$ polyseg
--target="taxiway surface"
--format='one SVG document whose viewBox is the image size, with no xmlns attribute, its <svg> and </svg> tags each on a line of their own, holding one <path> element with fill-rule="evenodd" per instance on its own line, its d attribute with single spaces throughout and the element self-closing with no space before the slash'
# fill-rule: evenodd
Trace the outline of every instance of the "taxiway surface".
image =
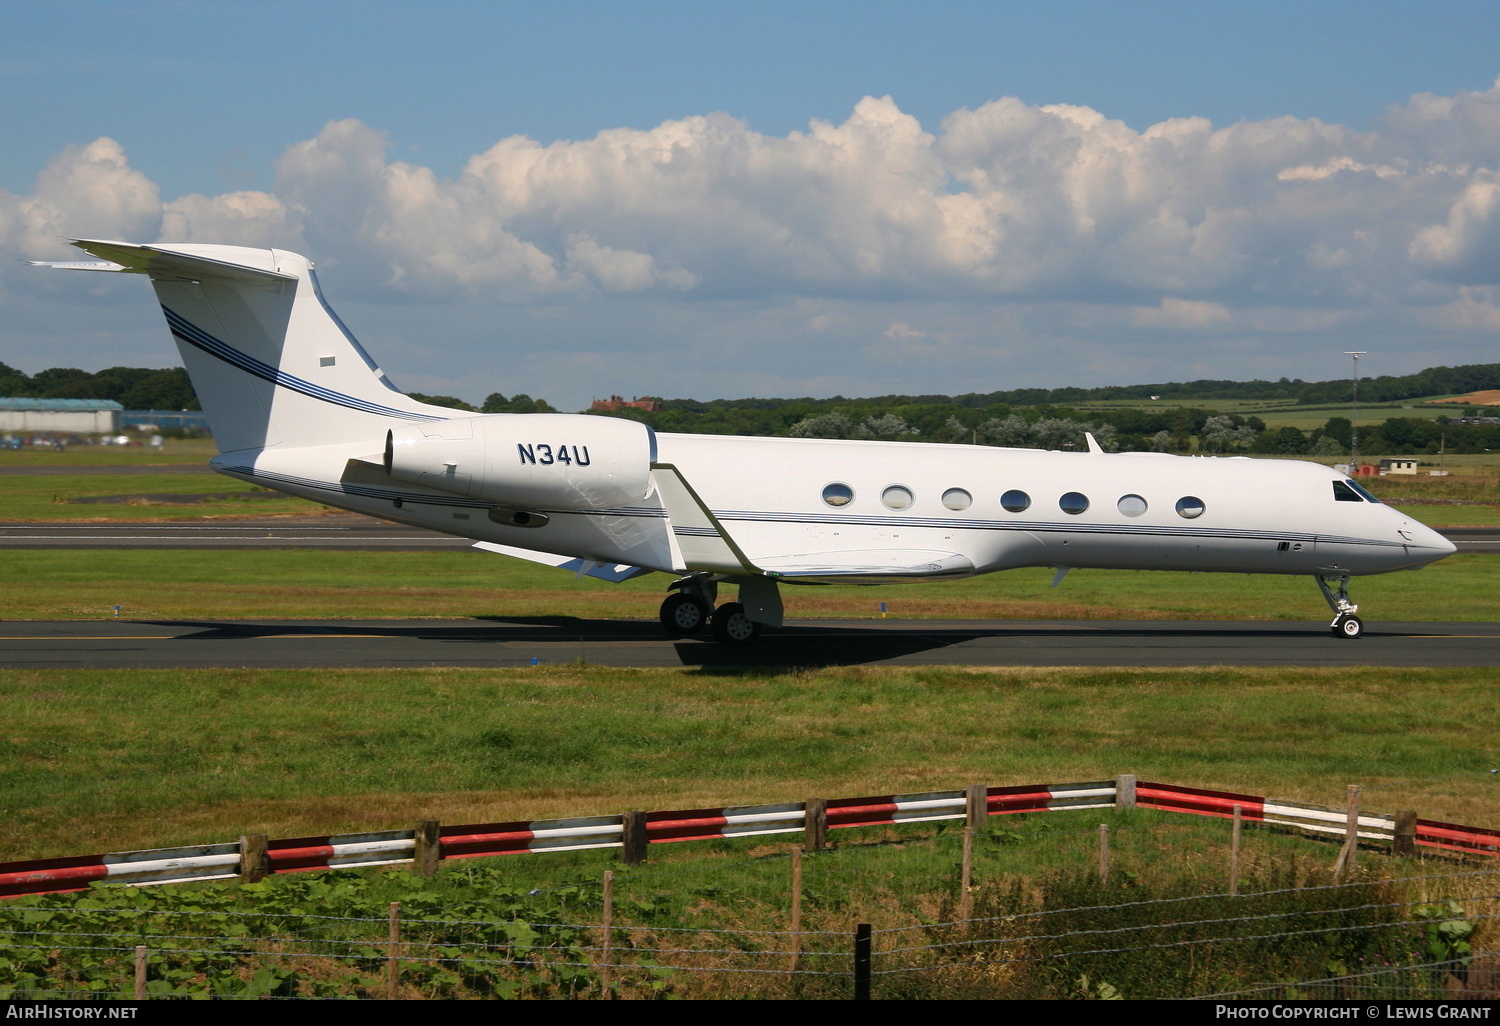
<svg viewBox="0 0 1500 1026">
<path fill-rule="evenodd" d="M 1276 622 L 798 620 L 741 650 L 703 640 L 670 640 L 653 621 L 556 618 L 498 618 L 463 620 L 253 621 L 123 620 L 0 622 L 0 669 L 283 667 L 506 667 L 586 663 L 606 666 L 803 667 L 850 665 L 1079 666 L 1291 666 L 1489 667 L 1500 665 L 1500 623 L 1373 623 L 1360 641 L 1333 638 L 1325 624 Z"/>
</svg>

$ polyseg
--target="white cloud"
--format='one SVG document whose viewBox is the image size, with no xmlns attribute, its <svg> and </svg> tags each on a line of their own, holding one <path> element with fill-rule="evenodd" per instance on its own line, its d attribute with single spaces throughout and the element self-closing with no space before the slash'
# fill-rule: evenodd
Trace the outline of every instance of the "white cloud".
<svg viewBox="0 0 1500 1026">
<path fill-rule="evenodd" d="M 123 148 L 112 139 L 102 137 L 84 146 L 69 146 L 41 171 L 32 194 L 20 197 L 0 190 L 0 246 L 27 258 L 57 258 L 64 252 L 59 239 L 70 237 L 114 238 L 155 238 L 163 213 L 158 188 L 147 176 L 129 167 Z"/>
<path fill-rule="evenodd" d="M 1154 308 L 1138 307 L 1132 312 L 1131 323 L 1137 326 L 1182 329 L 1198 329 L 1231 323 L 1233 318 L 1228 309 L 1217 303 L 1187 300 L 1171 297 L 1164 297 L 1159 306 Z"/>
<path fill-rule="evenodd" d="M 888 97 L 864 97 L 841 123 L 813 121 L 805 131 L 769 137 L 720 112 L 545 144 L 519 135 L 499 140 L 448 178 L 416 163 L 390 159 L 384 134 L 356 120 L 336 121 L 281 154 L 273 189 L 163 200 L 110 138 L 66 149 L 44 168 L 30 194 L 0 193 L 0 243 L 17 256 L 57 257 L 59 234 L 211 242 L 297 248 L 338 273 L 341 295 L 360 300 L 567 304 L 657 303 L 665 345 L 684 344 L 683 325 L 708 315 L 734 319 L 741 346 L 758 325 L 781 335 L 788 361 L 828 359 L 833 369 L 784 369 L 787 381 L 844 380 L 842 366 L 882 334 L 881 355 L 917 367 L 940 343 L 948 354 L 1037 352 L 1027 367 L 1053 366 L 1059 380 L 1118 354 L 1123 366 L 1180 369 L 1171 349 L 1196 336 L 1226 343 L 1213 357 L 1285 367 L 1290 339 L 1378 324 L 1385 330 L 1492 332 L 1491 296 L 1474 288 L 1500 282 L 1500 91 L 1500 87 L 1448 97 L 1416 95 L 1363 132 L 1313 119 L 1282 117 L 1217 128 L 1203 118 L 1175 118 L 1139 131 L 1090 108 L 999 99 L 952 113 L 930 130 Z M 7 294 L 45 289 L 0 267 Z M 1119 331 L 1159 340 L 1127 353 Z M 713 330 L 700 326 L 692 344 L 715 345 Z M 953 328 L 932 313 L 952 309 Z"/>
</svg>

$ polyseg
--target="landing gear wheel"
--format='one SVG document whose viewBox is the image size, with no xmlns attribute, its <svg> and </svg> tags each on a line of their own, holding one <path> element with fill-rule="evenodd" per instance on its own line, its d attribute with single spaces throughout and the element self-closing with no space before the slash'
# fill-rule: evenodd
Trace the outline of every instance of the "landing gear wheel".
<svg viewBox="0 0 1500 1026">
<path fill-rule="evenodd" d="M 668 596 L 661 605 L 659 614 L 660 622 L 670 637 L 686 637 L 700 633 L 708 626 L 710 615 L 710 607 L 696 597 L 679 591 Z"/>
<path fill-rule="evenodd" d="M 1356 640 L 1362 636 L 1364 629 L 1363 621 L 1357 616 L 1351 614 L 1340 617 L 1332 628 L 1333 636 Z"/>
<path fill-rule="evenodd" d="M 729 646 L 742 646 L 750 644 L 761 633 L 762 625 L 748 619 L 742 603 L 732 602 L 719 606 L 712 615 L 711 626 L 713 635 L 719 643 Z"/>
</svg>

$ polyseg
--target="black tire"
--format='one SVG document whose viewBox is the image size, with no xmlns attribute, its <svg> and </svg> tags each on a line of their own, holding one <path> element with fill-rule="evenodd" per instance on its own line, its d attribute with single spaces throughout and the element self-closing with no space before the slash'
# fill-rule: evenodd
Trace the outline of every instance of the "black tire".
<svg viewBox="0 0 1500 1026">
<path fill-rule="evenodd" d="M 761 633 L 762 625 L 750 620 L 745 613 L 743 605 L 737 602 L 722 604 L 714 611 L 711 622 L 712 633 L 718 642 L 727 646 L 743 646 L 752 643 Z"/>
<path fill-rule="evenodd" d="M 1334 636 L 1352 640 L 1358 639 L 1363 636 L 1364 628 L 1362 620 L 1354 615 L 1347 615 L 1339 619 L 1332 629 Z"/>
<path fill-rule="evenodd" d="M 659 614 L 660 622 L 670 637 L 687 637 L 701 633 L 709 624 L 710 610 L 708 606 L 696 597 L 680 592 L 675 592 L 667 597 L 661 605 Z"/>
</svg>

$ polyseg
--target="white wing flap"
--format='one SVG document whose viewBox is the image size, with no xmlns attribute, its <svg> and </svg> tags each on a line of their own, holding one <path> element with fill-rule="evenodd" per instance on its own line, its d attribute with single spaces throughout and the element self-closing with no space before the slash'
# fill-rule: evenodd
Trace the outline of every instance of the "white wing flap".
<svg viewBox="0 0 1500 1026">
<path fill-rule="evenodd" d="M 784 578 L 816 577 L 863 578 L 885 579 L 896 578 L 962 577 L 972 574 L 976 568 L 970 559 L 960 554 L 933 550 L 903 549 L 866 549 L 794 554 L 774 557 L 757 557 L 755 563 L 768 574 Z"/>
<path fill-rule="evenodd" d="M 602 563 L 577 557 L 559 555 L 489 542 L 476 542 L 473 547 L 483 550 L 575 572 L 578 577 L 587 576 L 616 583 L 654 572 L 649 569 L 623 564 Z"/>
</svg>

